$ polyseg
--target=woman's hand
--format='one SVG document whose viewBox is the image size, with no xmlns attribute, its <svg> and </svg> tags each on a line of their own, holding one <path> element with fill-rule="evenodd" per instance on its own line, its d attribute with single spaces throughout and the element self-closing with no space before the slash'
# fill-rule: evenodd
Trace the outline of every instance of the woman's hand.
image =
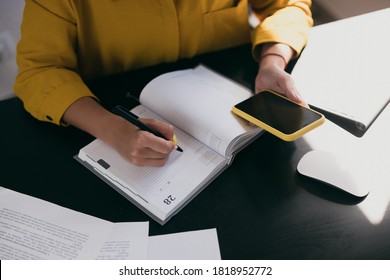
<svg viewBox="0 0 390 280">
<path fill-rule="evenodd" d="M 119 117 L 113 123 L 112 131 L 110 132 L 111 136 L 108 144 L 112 146 L 120 153 L 123 158 L 136 165 L 141 166 L 163 166 L 166 162 L 170 153 L 177 147 L 175 143 L 156 136 L 149 132 L 141 130 L 127 121 Z M 162 133 L 166 139 L 173 139 L 174 135 L 174 130 L 173 126 L 155 119 L 139 119 L 144 123 L 153 129 Z"/>
<path fill-rule="evenodd" d="M 255 87 L 256 93 L 268 89 L 273 90 L 284 95 L 290 99 L 298 103 L 304 103 L 297 90 L 291 75 L 286 72 L 285 69 L 286 65 L 293 55 L 293 50 L 286 45 L 280 44 L 267 44 L 263 46 L 262 53 L 260 57 L 260 61 L 259 70 L 255 82 Z"/>
<path fill-rule="evenodd" d="M 176 148 L 176 144 L 172 141 L 161 138 L 140 129 L 121 117 L 114 114 L 106 110 L 95 100 L 89 97 L 85 97 L 76 101 L 68 108 L 63 117 L 63 121 L 76 127 L 84 131 L 101 140 L 115 149 L 123 158 L 136 165 L 141 166 L 161 166 L 165 164 L 171 151 Z M 162 133 L 166 139 L 173 139 L 174 133 L 174 129 L 172 125 L 153 119 L 141 119 L 145 124 Z"/>
</svg>

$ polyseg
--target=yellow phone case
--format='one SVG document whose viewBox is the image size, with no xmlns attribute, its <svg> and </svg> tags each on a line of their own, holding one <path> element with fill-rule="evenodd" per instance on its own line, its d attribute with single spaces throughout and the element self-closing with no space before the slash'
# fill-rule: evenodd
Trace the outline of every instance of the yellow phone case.
<svg viewBox="0 0 390 280">
<path fill-rule="evenodd" d="M 324 123 L 325 119 L 322 114 L 310 108 L 304 107 L 311 111 L 312 111 L 321 116 L 319 119 L 313 122 L 290 134 L 286 134 L 265 123 L 249 114 L 241 110 L 234 106 L 233 105 L 232 112 L 246 120 L 260 127 L 281 139 L 285 141 L 293 141 L 297 139 L 305 134 L 310 131 Z M 298 106 L 305 107 L 295 102 L 276 92 L 270 90 L 266 90 L 276 95 L 298 105 Z"/>
</svg>

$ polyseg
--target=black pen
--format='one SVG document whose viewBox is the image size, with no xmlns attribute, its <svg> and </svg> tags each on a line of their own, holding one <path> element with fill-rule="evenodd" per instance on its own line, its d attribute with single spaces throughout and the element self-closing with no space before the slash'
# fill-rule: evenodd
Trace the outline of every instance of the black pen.
<svg viewBox="0 0 390 280">
<path fill-rule="evenodd" d="M 122 117 L 140 129 L 144 131 L 147 131 L 158 137 L 166 139 L 163 134 L 149 127 L 139 120 L 137 116 L 125 108 L 121 106 L 117 106 L 111 111 L 115 114 Z M 180 152 L 184 152 L 183 151 L 177 144 L 176 146 L 176 150 Z M 176 140 L 174 136 L 173 142 L 176 144 Z"/>
</svg>

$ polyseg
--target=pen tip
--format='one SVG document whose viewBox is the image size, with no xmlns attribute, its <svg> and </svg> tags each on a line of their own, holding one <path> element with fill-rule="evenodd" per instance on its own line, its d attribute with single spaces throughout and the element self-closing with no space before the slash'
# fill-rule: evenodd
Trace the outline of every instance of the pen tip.
<svg viewBox="0 0 390 280">
<path fill-rule="evenodd" d="M 173 135 L 172 142 L 175 142 L 173 143 L 177 144 L 177 138 L 176 135 Z M 184 152 L 183 151 L 178 145 L 176 145 L 175 149 L 180 152 Z"/>
<path fill-rule="evenodd" d="M 176 150 L 180 152 L 183 152 L 183 149 L 178 146 L 176 146 Z"/>
</svg>

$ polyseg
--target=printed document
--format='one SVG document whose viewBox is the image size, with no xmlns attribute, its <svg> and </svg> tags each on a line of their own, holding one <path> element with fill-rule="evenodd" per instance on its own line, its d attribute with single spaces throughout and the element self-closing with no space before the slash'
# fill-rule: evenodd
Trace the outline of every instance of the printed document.
<svg viewBox="0 0 390 280">
<path fill-rule="evenodd" d="M 220 254 L 216 229 L 201 230 L 148 237 L 149 222 L 130 222 L 114 223 L 62 207 L 55 204 L 4 188 L 0 187 L 0 260 L 69 260 L 73 259 L 104 260 L 123 260 L 168 259 L 220 259 Z"/>
</svg>

